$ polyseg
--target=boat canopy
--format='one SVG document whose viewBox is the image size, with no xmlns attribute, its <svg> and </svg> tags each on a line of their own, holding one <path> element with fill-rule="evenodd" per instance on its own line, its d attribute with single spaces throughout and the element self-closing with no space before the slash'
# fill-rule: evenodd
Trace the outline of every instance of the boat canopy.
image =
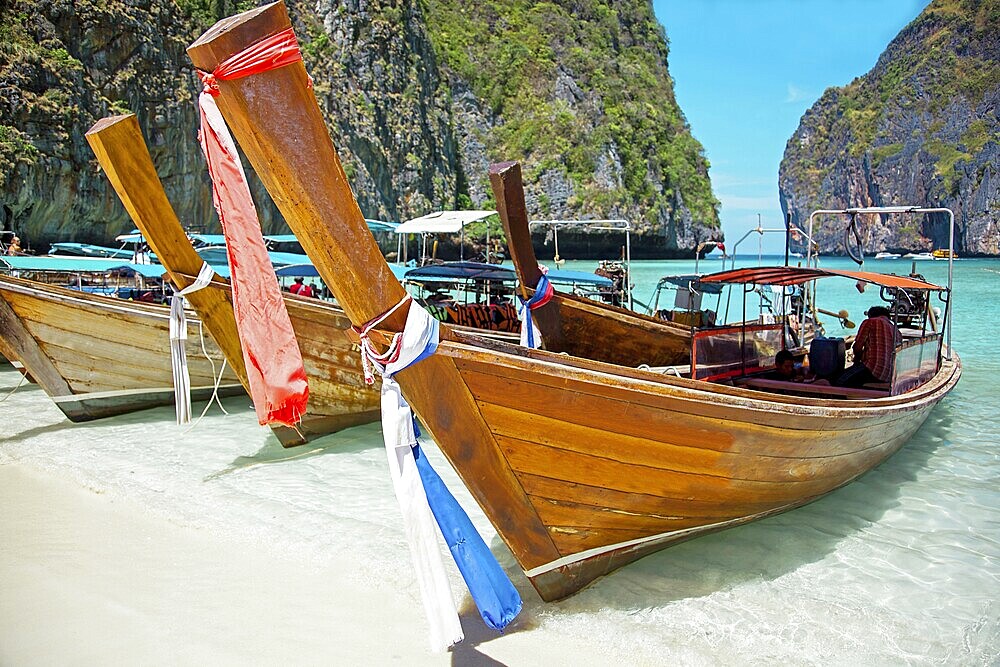
<svg viewBox="0 0 1000 667">
<path fill-rule="evenodd" d="M 395 227 L 395 234 L 457 233 L 468 224 L 482 220 L 496 214 L 496 211 L 474 210 L 462 210 L 458 211 L 439 211 L 406 221 Z"/>
<path fill-rule="evenodd" d="M 668 284 L 683 288 L 693 289 L 700 292 L 710 294 L 721 294 L 723 289 L 723 285 L 716 283 L 701 284 L 702 275 L 696 274 L 687 274 L 683 275 L 665 276 L 660 279 L 659 285 L 664 286 Z"/>
<path fill-rule="evenodd" d="M 507 282 L 513 283 L 516 279 L 516 275 L 513 270 L 499 265 L 465 261 L 428 265 L 408 270 L 404 275 L 407 280 L 433 279 L 446 280 L 481 280 Z"/>
<path fill-rule="evenodd" d="M 144 238 L 138 229 L 134 229 L 129 233 L 116 236 L 115 240 L 122 243 L 139 243 L 144 241 Z"/>
<path fill-rule="evenodd" d="M 165 268 L 158 264 L 139 264 L 128 262 L 123 262 L 119 259 L 93 258 L 66 256 L 0 256 L 0 269 L 15 271 L 102 274 L 112 272 L 130 272 L 148 278 L 161 278 L 166 272 Z M 229 277 L 228 265 L 213 265 L 213 269 L 222 277 Z"/>
<path fill-rule="evenodd" d="M 318 271 L 314 265 L 310 263 L 300 263 L 298 264 L 292 264 L 276 267 L 275 274 L 280 277 L 292 277 L 315 278 L 320 277 Z M 398 280 L 403 280 L 407 268 L 390 264 L 389 267 Z"/>
<path fill-rule="evenodd" d="M 217 265 L 228 265 L 228 259 L 226 246 L 206 246 L 197 248 L 196 251 L 202 259 L 214 267 Z M 268 251 L 268 255 L 271 262 L 274 267 L 293 265 L 298 265 L 311 264 L 308 257 L 302 254 L 272 251 Z"/>
<path fill-rule="evenodd" d="M 52 243 L 50 253 L 58 253 L 77 256 L 88 257 L 99 257 L 123 259 L 130 259 L 133 255 L 133 251 L 117 248 L 112 248 L 88 244 L 62 242 L 64 243 Z"/>
<path fill-rule="evenodd" d="M 784 286 L 800 284 L 825 277 L 843 277 L 885 287 L 937 291 L 945 291 L 947 288 L 910 277 L 868 272 L 824 269 L 808 267 L 771 266 L 763 267 L 742 268 L 701 276 L 700 283 L 759 284 Z"/>
<path fill-rule="evenodd" d="M 483 280 L 514 283 L 517 275 L 513 269 L 501 265 L 464 261 L 459 261 L 432 265 L 411 269 L 405 273 L 405 278 L 409 280 L 431 279 L 436 280 Z M 582 271 L 550 269 L 547 274 L 549 281 L 555 284 L 583 284 L 604 287 L 611 287 L 613 283 L 606 277 Z"/>
<path fill-rule="evenodd" d="M 379 232 L 393 232 L 401 223 L 366 218 L 365 220 L 369 229 L 374 233 Z M 291 243 L 298 242 L 297 237 L 293 234 L 270 234 L 263 237 L 267 242 L 276 243 Z M 221 240 L 214 242 L 213 245 L 225 245 L 225 240 L 223 236 L 218 235 Z"/>
<path fill-rule="evenodd" d="M 549 269 L 547 276 L 550 282 L 556 284 L 586 284 L 604 287 L 612 287 L 613 283 L 609 278 L 592 273 L 582 271 L 558 269 Z"/>
</svg>

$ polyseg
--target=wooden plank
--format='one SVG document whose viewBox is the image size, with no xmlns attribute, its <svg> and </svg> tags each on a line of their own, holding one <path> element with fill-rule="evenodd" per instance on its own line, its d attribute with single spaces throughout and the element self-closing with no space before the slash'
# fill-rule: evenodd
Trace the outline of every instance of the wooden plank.
<svg viewBox="0 0 1000 667">
<path fill-rule="evenodd" d="M 518 477 L 528 493 L 535 501 L 546 500 L 561 502 L 570 502 L 597 508 L 630 507 L 632 512 L 654 515 L 698 517 L 715 520 L 735 515 L 747 515 L 759 513 L 773 507 L 773 503 L 764 501 L 738 503 L 713 497 L 698 499 L 687 496 L 674 497 L 622 491 L 606 487 L 585 485 L 578 483 L 568 484 L 563 480 L 550 477 L 551 471 L 544 475 L 533 475 L 529 473 L 518 473 Z"/>
<path fill-rule="evenodd" d="M 766 378 L 756 378 L 752 377 L 740 382 L 740 386 L 769 390 L 776 390 L 795 395 L 804 395 L 815 394 L 835 396 L 846 398 L 879 398 L 888 396 L 890 392 L 881 390 L 820 385 L 814 383 L 792 382 Z"/>
<path fill-rule="evenodd" d="M 0 291 L 0 335 L 4 340 L 8 349 L 23 365 L 25 369 L 46 392 L 50 396 L 62 396 L 72 394 L 72 390 L 38 345 L 6 299 L 4 293 Z M 5 278 L 0 276 L 0 285 Z"/>
<path fill-rule="evenodd" d="M 792 459 L 825 458 L 850 454 L 870 446 L 872 432 L 884 437 L 893 437 L 909 428 L 911 419 L 908 413 L 896 414 L 892 420 L 881 419 L 877 422 L 864 418 L 844 419 L 837 429 L 827 429 L 823 419 L 813 420 L 812 428 L 783 428 L 760 423 L 767 417 L 747 408 L 732 419 L 720 419 L 717 415 L 697 413 L 685 403 L 664 401 L 656 408 L 639 403 L 605 398 L 588 394 L 586 386 L 556 385 L 553 389 L 542 383 L 517 382 L 507 377 L 498 377 L 466 370 L 463 376 L 479 403 L 522 412 L 522 422 L 540 425 L 539 432 L 545 433 L 539 418 L 570 420 L 577 425 L 592 428 L 595 433 L 606 431 L 611 423 L 616 433 L 641 440 L 660 441 L 667 439 L 675 446 L 710 451 Z M 496 416 L 512 423 L 518 421 L 501 413 Z"/>
</svg>

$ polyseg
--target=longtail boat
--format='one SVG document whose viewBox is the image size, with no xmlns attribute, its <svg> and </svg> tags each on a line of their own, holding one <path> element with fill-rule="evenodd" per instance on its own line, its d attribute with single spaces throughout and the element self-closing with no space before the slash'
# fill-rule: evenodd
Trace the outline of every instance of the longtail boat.
<svg viewBox="0 0 1000 667">
<path fill-rule="evenodd" d="M 790 395 L 696 379 L 671 377 L 635 368 L 482 339 L 441 324 L 436 352 L 395 375 L 405 396 L 544 600 L 564 598 L 611 570 L 670 544 L 803 505 L 854 479 L 890 456 L 918 429 L 933 408 L 959 380 L 961 362 L 950 352 L 930 365 L 930 376 L 902 395 L 864 390 L 838 395 Z M 380 319 L 385 341 L 405 326 L 405 291 L 392 274 L 373 241 L 328 133 L 301 60 L 242 78 L 217 77 L 219 108 L 283 215 L 352 322 L 359 326 Z M 287 11 L 280 1 L 218 22 L 187 49 L 195 66 L 206 73 L 267 37 L 290 29 Z M 620 342 L 607 335 L 596 319 L 591 334 L 609 349 Z M 746 329 L 725 334 L 745 352 Z M 927 288 L 927 283 L 900 281 L 905 286 Z M 702 339 L 701 352 L 714 348 Z M 940 347 L 940 336 L 926 344 Z"/>
<path fill-rule="evenodd" d="M 351 324 L 341 309 L 320 300 L 283 294 L 295 332 L 310 386 L 309 408 L 297 428 L 274 426 L 272 430 L 284 446 L 292 446 L 352 426 L 378 420 L 379 394 L 367 386 L 361 374 L 361 362 L 344 332 Z M 134 114 L 100 119 L 85 135 L 117 193 L 177 289 L 183 289 L 194 282 L 204 262 L 194 249 L 165 194 Z M 185 296 L 219 345 L 228 362 L 243 384 L 247 386 L 246 370 L 233 310 L 231 288 L 224 278 L 215 276 L 207 286 Z"/>
<path fill-rule="evenodd" d="M 534 321 L 541 333 L 544 349 L 619 365 L 636 366 L 642 363 L 654 366 L 668 366 L 686 362 L 689 358 L 691 335 L 690 327 L 668 322 L 614 305 L 554 290 L 550 299 L 534 311 Z M 491 166 L 489 175 L 499 214 L 507 236 L 508 248 L 518 276 L 522 297 L 526 300 L 532 296 L 543 274 L 533 249 L 519 164 L 511 162 Z M 614 345 L 606 344 L 613 339 Z"/>
<path fill-rule="evenodd" d="M 0 350 L 4 355 L 17 360 L 71 421 L 80 422 L 174 403 L 174 393 L 169 342 L 169 307 L 100 296 L 56 286 L 0 275 Z M 199 336 L 199 324 L 196 319 L 189 322 L 189 335 L 186 345 L 193 400 L 209 399 L 218 384 L 219 395 L 232 395 L 243 391 L 232 369 L 223 370 L 222 357 L 211 336 Z"/>
</svg>

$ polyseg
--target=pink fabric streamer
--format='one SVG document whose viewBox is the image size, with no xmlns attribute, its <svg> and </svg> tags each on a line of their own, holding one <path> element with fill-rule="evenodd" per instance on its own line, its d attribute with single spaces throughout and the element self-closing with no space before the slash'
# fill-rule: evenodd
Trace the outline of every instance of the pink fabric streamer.
<svg viewBox="0 0 1000 667">
<path fill-rule="evenodd" d="M 233 295 L 234 310 L 252 397 L 259 423 L 291 425 L 299 422 L 306 410 L 309 390 L 301 354 L 263 238 L 257 214 L 235 144 L 213 97 L 219 94 L 217 81 L 238 78 L 284 66 L 302 60 L 294 34 L 288 29 L 253 45 L 223 62 L 210 74 L 199 72 L 205 87 L 198 100 L 201 111 L 200 143 L 205 154 L 213 186 L 213 200 L 226 237 Z"/>
</svg>

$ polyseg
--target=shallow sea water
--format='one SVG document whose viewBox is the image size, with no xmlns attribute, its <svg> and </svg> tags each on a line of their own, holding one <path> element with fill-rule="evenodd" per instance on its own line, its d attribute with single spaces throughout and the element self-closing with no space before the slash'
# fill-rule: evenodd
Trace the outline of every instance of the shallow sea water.
<svg viewBox="0 0 1000 667">
<path fill-rule="evenodd" d="M 434 444 L 425 445 L 429 456 L 522 592 L 526 607 L 512 631 L 529 627 L 542 643 L 546 637 L 600 639 L 627 664 L 997 664 L 1000 659 L 1000 444 L 1000 369 L 994 325 L 1000 317 L 1000 260 L 963 260 L 955 263 L 954 346 L 965 366 L 962 381 L 900 453 L 855 482 L 804 508 L 674 546 L 619 570 L 565 601 L 543 604 Z M 413 601 L 413 622 L 422 622 L 422 613 L 376 424 L 354 428 L 299 448 L 283 450 L 268 430 L 257 427 L 247 398 L 226 399 L 227 417 L 214 407 L 191 431 L 173 424 L 173 408 L 162 408 L 86 424 L 70 424 L 36 386 L 21 386 L 1 404 L 0 463 L 19 462 L 65 475 L 92 489 L 138 501 L 152 513 L 182 524 L 274 544 L 296 559 L 309 559 L 355 581 L 396 590 Z M 847 280 L 820 281 L 820 304 L 831 310 L 847 308 L 858 323 L 865 308 L 878 302 L 877 293 L 859 294 Z M 694 262 L 636 262 L 637 297 L 645 301 L 660 275 L 692 271 Z M 947 262 L 920 262 L 917 268 L 932 282 L 946 280 Z M 869 262 L 865 269 L 907 273 L 909 261 Z M 0 398 L 16 387 L 19 375 L 0 366 Z M 489 634 L 466 623 L 466 632 L 472 642 L 489 643 Z M 455 570 L 452 585 L 466 608 L 472 605 Z M 586 655 L 567 656 L 567 664 L 591 664 Z M 825 268 L 851 268 L 841 260 L 823 260 Z M 720 270 L 719 260 L 705 260 L 701 271 Z M 593 268 L 580 261 L 573 268 Z"/>
</svg>

